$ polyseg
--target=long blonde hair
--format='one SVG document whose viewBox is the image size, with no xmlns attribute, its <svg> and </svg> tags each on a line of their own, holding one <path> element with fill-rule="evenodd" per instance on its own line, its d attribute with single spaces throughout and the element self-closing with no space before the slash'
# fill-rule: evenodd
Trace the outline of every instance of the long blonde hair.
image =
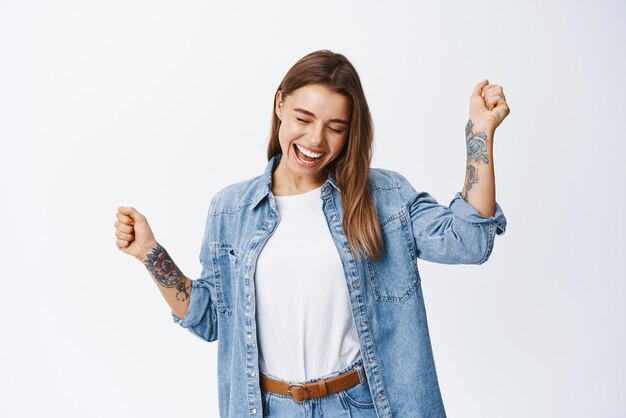
<svg viewBox="0 0 626 418">
<path fill-rule="evenodd" d="M 351 249 L 360 257 L 364 255 L 375 260 L 379 258 L 383 248 L 382 233 L 369 187 L 368 178 L 373 146 L 373 123 L 358 74 L 353 66 L 344 55 L 327 50 L 320 50 L 308 54 L 295 63 L 287 73 L 281 82 L 274 97 L 274 105 L 272 109 L 272 123 L 267 152 L 268 161 L 276 154 L 281 152 L 278 134 L 281 122 L 274 110 L 276 106 L 276 95 L 280 90 L 283 100 L 296 89 L 312 84 L 321 84 L 349 99 L 351 107 L 350 125 L 347 142 L 338 156 L 326 167 L 334 174 L 341 192 L 342 205 L 344 210 L 342 225 Z"/>
</svg>

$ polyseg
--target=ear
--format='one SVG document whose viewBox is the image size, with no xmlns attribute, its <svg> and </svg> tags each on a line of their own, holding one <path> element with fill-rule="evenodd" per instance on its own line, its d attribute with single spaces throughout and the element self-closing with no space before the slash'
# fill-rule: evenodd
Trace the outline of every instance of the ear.
<svg viewBox="0 0 626 418">
<path fill-rule="evenodd" d="M 284 106 L 282 96 L 282 92 L 279 90 L 276 95 L 275 106 L 275 112 L 280 121 L 282 122 L 282 118 L 283 110 Z"/>
</svg>

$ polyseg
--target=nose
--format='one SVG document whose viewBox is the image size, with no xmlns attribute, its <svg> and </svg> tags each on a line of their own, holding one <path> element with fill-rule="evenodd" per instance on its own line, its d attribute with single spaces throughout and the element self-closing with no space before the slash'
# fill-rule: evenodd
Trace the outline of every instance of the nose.
<svg viewBox="0 0 626 418">
<path fill-rule="evenodd" d="M 318 124 L 318 125 L 314 127 L 311 133 L 310 138 L 310 146 L 314 147 L 318 147 L 322 145 L 324 141 L 324 128 L 323 124 Z"/>
</svg>

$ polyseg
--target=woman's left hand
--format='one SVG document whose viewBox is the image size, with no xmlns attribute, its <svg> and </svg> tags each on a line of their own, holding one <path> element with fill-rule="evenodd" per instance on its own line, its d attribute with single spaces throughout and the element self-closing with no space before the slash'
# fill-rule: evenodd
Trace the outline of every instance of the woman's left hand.
<svg viewBox="0 0 626 418">
<path fill-rule="evenodd" d="M 483 80 L 475 86 L 470 99 L 470 119 L 474 126 L 478 127 L 482 130 L 495 130 L 507 116 L 510 112 L 508 105 L 501 86 L 494 84 L 489 84 L 489 80 Z"/>
</svg>

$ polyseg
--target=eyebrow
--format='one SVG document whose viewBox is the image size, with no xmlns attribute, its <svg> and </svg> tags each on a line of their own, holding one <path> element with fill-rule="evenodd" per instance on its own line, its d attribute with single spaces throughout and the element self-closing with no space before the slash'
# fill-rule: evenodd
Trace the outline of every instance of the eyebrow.
<svg viewBox="0 0 626 418">
<path fill-rule="evenodd" d="M 312 117 L 316 117 L 313 113 L 307 110 L 300 108 L 295 108 L 294 111 L 296 111 Z M 349 125 L 349 122 L 341 119 L 331 119 L 330 122 L 333 122 L 346 125 Z"/>
</svg>

